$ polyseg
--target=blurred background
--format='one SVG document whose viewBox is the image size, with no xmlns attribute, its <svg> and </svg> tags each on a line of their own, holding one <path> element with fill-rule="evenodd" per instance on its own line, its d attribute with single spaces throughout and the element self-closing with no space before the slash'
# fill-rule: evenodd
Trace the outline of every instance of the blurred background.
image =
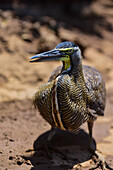
<svg viewBox="0 0 113 170">
<path fill-rule="evenodd" d="M 19 155 L 25 155 L 25 151 L 29 148 L 32 148 L 35 140 L 43 133 L 50 129 L 50 127 L 41 117 L 38 112 L 32 109 L 32 98 L 38 86 L 48 81 L 48 79 L 53 69 L 60 65 L 60 62 L 54 62 L 33 64 L 29 63 L 29 57 L 41 52 L 49 50 L 55 47 L 59 43 L 63 41 L 71 41 L 77 44 L 81 49 L 83 57 L 83 64 L 91 65 L 100 71 L 105 79 L 107 92 L 107 104 L 104 118 L 100 118 L 95 125 L 94 135 L 98 148 L 103 152 L 109 163 L 113 164 L 113 153 L 111 153 L 111 148 L 113 151 L 113 112 L 112 114 L 113 108 L 113 0 L 63 0 L 59 1 L 55 0 L 22 0 L 1 0 L 0 3 L 0 126 L 1 130 L 0 137 L 0 158 L 1 156 L 0 168 L 19 169 L 28 169 L 38 168 L 37 159 L 33 165 L 34 156 L 32 159 L 24 159 Z M 65 169 L 68 167 L 60 167 L 62 163 L 62 159 L 59 166 L 58 161 L 55 167 Z M 74 162 L 70 162 L 69 167 L 74 165 Z M 41 167 L 43 165 L 43 161 L 40 164 Z"/>
</svg>

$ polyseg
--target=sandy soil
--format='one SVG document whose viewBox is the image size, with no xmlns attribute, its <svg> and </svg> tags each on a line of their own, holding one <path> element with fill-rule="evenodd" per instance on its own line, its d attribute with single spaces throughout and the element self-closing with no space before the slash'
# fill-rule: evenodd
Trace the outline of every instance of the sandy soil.
<svg viewBox="0 0 113 170">
<path fill-rule="evenodd" d="M 97 148 L 111 166 L 113 166 L 113 46 L 112 42 L 113 38 L 113 2 L 109 0 L 101 0 L 101 1 L 89 3 L 87 7 L 81 3 L 80 6 L 80 14 L 77 13 L 77 9 L 75 7 L 77 2 L 73 2 L 68 9 L 69 14 L 68 16 L 61 2 L 59 9 L 56 4 L 55 11 L 44 9 L 42 11 L 41 5 L 24 7 L 23 5 L 17 6 L 13 6 L 13 10 L 3 9 L 0 10 L 0 84 L 0 127 L 1 131 L 0 136 L 0 170 L 45 170 L 49 169 L 54 170 L 65 170 L 76 169 L 76 165 L 80 169 L 90 169 L 94 164 L 92 157 L 87 148 L 88 144 L 88 133 L 86 124 L 81 128 L 80 132 L 76 135 L 61 131 L 57 131 L 56 135 L 52 138 L 51 143 L 54 147 L 62 151 L 66 156 L 65 158 L 59 153 L 53 150 L 51 154 L 53 159 L 50 159 L 43 148 L 38 150 L 39 146 L 43 146 L 45 142 L 50 129 L 49 124 L 43 120 L 38 111 L 34 110 L 32 103 L 32 98 L 38 86 L 46 82 L 54 68 L 55 68 L 61 64 L 60 62 L 54 62 L 35 64 L 29 63 L 29 57 L 39 52 L 45 51 L 53 48 L 60 42 L 66 40 L 72 41 L 79 45 L 83 54 L 83 63 L 94 67 L 101 71 L 106 82 L 107 96 L 106 108 L 104 117 L 100 117 L 95 123 L 94 128 L 94 139 L 96 142 Z M 57 9 L 59 13 L 54 13 Z M 54 4 L 50 5 L 54 8 Z M 33 148 L 36 151 L 32 151 Z M 49 8 L 49 3 L 47 7 Z M 76 18 L 74 17 L 78 14 Z"/>
</svg>

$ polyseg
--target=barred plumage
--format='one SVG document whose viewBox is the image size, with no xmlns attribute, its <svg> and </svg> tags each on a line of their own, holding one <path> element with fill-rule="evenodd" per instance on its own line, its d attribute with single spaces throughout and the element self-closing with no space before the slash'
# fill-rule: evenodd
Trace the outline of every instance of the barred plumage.
<svg viewBox="0 0 113 170">
<path fill-rule="evenodd" d="M 103 80 L 99 72 L 95 69 L 91 67 L 87 66 L 83 66 L 83 70 L 84 78 L 80 77 L 75 78 L 73 74 L 71 74 L 71 70 L 63 72 L 63 73 L 54 80 L 45 84 L 40 87 L 39 88 L 35 95 L 34 100 L 34 104 L 39 110 L 41 114 L 48 123 L 50 123 L 52 127 L 57 127 L 61 129 L 72 130 L 70 131 L 76 132 L 82 124 L 86 121 L 91 121 L 96 119 L 96 115 L 101 115 L 102 112 L 102 115 L 104 110 L 105 104 L 105 85 Z M 57 112 L 59 113 L 52 113 L 52 100 L 54 95 L 57 97 L 57 101 L 54 105 L 54 110 L 56 106 L 55 105 L 58 105 Z M 60 120 L 61 118 L 62 128 L 59 124 L 54 122 L 60 122 L 55 114 L 59 114 Z M 90 112 L 89 112 L 88 108 L 95 111 L 94 115 Z M 55 94 L 54 94 L 54 92 L 55 87 L 56 89 Z M 77 80 L 80 79 L 79 81 Z M 99 79 L 98 81 L 96 80 Z"/>
<path fill-rule="evenodd" d="M 92 131 L 94 119 L 95 121 L 98 116 L 104 116 L 105 102 L 106 94 L 105 85 L 104 81 L 101 75 L 97 70 L 92 67 L 88 66 L 82 66 L 82 59 L 80 50 L 78 46 L 73 43 L 69 42 L 61 43 L 53 50 L 31 57 L 31 62 L 49 61 L 54 60 L 58 60 L 63 61 L 63 67 L 58 67 L 52 74 L 49 79 L 47 83 L 39 87 L 34 97 L 33 103 L 43 117 L 52 127 L 56 127 L 64 130 L 68 130 L 73 132 L 77 132 L 79 128 L 83 123 L 87 121 L 88 125 L 90 140 L 90 144 L 89 148 L 91 152 L 92 152 L 98 157 L 102 167 L 109 167 L 102 156 L 101 157 L 95 149 L 92 137 Z"/>
</svg>

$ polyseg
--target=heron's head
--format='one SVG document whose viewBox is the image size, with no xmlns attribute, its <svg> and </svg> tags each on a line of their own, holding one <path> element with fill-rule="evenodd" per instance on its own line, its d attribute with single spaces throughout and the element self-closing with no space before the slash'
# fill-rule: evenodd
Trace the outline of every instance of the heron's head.
<svg viewBox="0 0 113 170">
<path fill-rule="evenodd" d="M 41 53 L 34 56 L 30 58 L 30 62 L 37 62 L 52 61 L 63 61 L 63 62 L 65 69 L 67 69 L 72 65 L 76 65 L 81 59 L 81 52 L 79 48 L 76 44 L 75 44 L 71 42 L 67 41 L 65 42 L 59 43 L 56 47 L 56 48 L 47 52 Z"/>
</svg>

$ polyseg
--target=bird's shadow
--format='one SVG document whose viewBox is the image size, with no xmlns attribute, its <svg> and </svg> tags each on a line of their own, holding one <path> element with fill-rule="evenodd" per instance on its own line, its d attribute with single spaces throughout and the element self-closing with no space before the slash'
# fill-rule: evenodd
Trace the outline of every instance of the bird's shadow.
<svg viewBox="0 0 113 170">
<path fill-rule="evenodd" d="M 91 153 L 88 150 L 89 138 L 89 134 L 87 134 L 84 130 L 80 130 L 79 133 L 75 134 L 65 131 L 57 130 L 50 142 L 52 147 L 55 148 L 56 148 L 60 151 L 66 156 L 64 158 L 63 155 L 56 151 L 56 149 L 51 150 L 51 155 L 52 159 L 48 157 L 48 155 L 43 147 L 46 143 L 47 138 L 50 131 L 48 131 L 45 133 L 39 136 L 34 142 L 34 153 L 31 155 L 27 156 L 23 155 L 22 158 L 30 161 L 33 167 L 32 166 L 31 170 L 53 170 L 65 170 L 72 169 L 74 165 L 76 165 L 80 163 L 82 163 L 88 160 L 92 157 Z M 95 146 L 96 149 L 96 144 L 94 140 Z"/>
</svg>

